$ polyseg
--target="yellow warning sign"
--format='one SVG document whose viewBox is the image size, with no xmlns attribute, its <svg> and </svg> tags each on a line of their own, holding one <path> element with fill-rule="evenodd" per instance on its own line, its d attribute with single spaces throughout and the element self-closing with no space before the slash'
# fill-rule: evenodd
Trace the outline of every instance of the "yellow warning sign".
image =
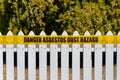
<svg viewBox="0 0 120 80">
<path fill-rule="evenodd" d="M 63 36 L 60 35 L 56 36 L 52 36 L 48 35 L 50 36 L 0 36 L 0 44 L 120 44 L 120 36 L 115 35 L 113 36 L 106 36 L 108 35 L 104 36 L 94 36 L 96 35 L 92 36 L 83 36 L 85 35 L 81 36 L 71 36 L 73 35 Z"/>
</svg>

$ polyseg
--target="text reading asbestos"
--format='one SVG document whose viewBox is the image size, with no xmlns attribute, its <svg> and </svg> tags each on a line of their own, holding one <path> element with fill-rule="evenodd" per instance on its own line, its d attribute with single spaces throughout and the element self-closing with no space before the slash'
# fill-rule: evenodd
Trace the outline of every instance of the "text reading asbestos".
<svg viewBox="0 0 120 80">
<path fill-rule="evenodd" d="M 24 37 L 24 43 L 48 43 L 46 44 L 50 43 L 54 43 L 58 44 L 65 43 L 69 44 L 70 43 L 92 43 L 96 42 L 94 43 L 98 42 L 98 37 L 79 37 L 81 36 L 76 37 L 70 36 L 72 37 L 68 36 L 65 37 L 64 35 L 64 37 L 60 36 L 59 37 L 55 36 L 45 36 L 47 37 L 43 36 L 45 37 Z"/>
</svg>

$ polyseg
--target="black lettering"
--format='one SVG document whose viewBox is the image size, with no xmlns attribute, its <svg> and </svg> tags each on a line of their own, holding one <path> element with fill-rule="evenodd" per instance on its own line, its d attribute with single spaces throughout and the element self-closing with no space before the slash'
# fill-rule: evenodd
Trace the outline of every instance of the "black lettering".
<svg viewBox="0 0 120 80">
<path fill-rule="evenodd" d="M 98 42 L 98 37 L 80 37 L 80 42 Z"/>
<path fill-rule="evenodd" d="M 41 37 L 24 37 L 24 42 L 41 42 Z"/>
</svg>

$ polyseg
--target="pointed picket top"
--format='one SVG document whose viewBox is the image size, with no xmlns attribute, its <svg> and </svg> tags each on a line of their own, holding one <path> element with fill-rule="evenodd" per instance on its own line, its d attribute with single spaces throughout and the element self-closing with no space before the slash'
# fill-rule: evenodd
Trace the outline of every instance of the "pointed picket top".
<svg viewBox="0 0 120 80">
<path fill-rule="evenodd" d="M 106 35 L 113 35 L 111 31 L 108 31 Z"/>
<path fill-rule="evenodd" d="M 7 35 L 13 35 L 12 31 L 8 31 Z"/>
<path fill-rule="evenodd" d="M 62 35 L 67 35 L 69 34 L 65 31 L 63 31 Z"/>
<path fill-rule="evenodd" d="M 29 35 L 34 35 L 36 34 L 32 31 L 30 31 Z"/>
<path fill-rule="evenodd" d="M 102 35 L 100 31 L 97 31 L 95 35 Z"/>
<path fill-rule="evenodd" d="M 56 35 L 58 34 L 54 31 L 50 34 L 52 35 Z"/>
<path fill-rule="evenodd" d="M 79 35 L 78 31 L 76 31 L 72 34 L 75 35 Z"/>
<path fill-rule="evenodd" d="M 40 35 L 45 35 L 47 34 L 43 31 L 41 31 Z"/>
<path fill-rule="evenodd" d="M 2 35 L 1 31 L 0 34 L 1 35 Z"/>
<path fill-rule="evenodd" d="M 120 35 L 120 31 L 119 30 L 118 35 Z"/>
<path fill-rule="evenodd" d="M 25 34 L 21 31 L 19 31 L 18 35 L 23 35 Z"/>
<path fill-rule="evenodd" d="M 89 31 L 85 31 L 84 35 L 90 35 Z"/>
</svg>

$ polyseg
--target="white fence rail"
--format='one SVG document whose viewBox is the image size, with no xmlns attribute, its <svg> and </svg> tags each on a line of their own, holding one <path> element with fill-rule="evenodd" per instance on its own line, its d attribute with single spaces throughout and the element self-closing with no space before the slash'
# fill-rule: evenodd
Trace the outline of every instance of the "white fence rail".
<svg viewBox="0 0 120 80">
<path fill-rule="evenodd" d="M 82 80 L 103 80 L 102 77 L 102 59 L 103 61 L 102 53 L 105 52 L 106 56 L 106 66 L 105 70 L 106 74 L 105 80 L 114 80 L 113 76 L 114 74 L 113 68 L 114 64 L 113 65 L 114 56 L 114 52 L 118 53 L 117 54 L 117 69 L 116 73 L 117 79 L 115 80 L 120 80 L 120 44 L 115 44 L 117 45 L 111 44 L 105 44 L 107 45 L 99 44 L 92 45 L 90 44 L 82 44 L 84 45 L 78 44 L 71 44 L 73 45 L 65 44 L 58 45 L 56 44 L 49 44 L 51 45 L 43 44 L 36 45 L 34 44 L 28 44 L 27 46 L 23 44 L 16 44 L 18 45 L 11 44 L 3 45 L 5 44 L 0 44 L 0 80 L 3 80 L 3 52 L 6 52 L 6 80 L 14 80 L 14 52 L 17 52 L 17 80 L 25 80 L 25 52 L 28 52 L 28 80 L 36 80 L 36 52 L 39 52 L 39 80 L 47 80 L 47 52 L 50 52 L 50 80 L 58 80 L 58 52 L 61 52 L 61 80 L 69 80 L 69 52 L 72 52 L 72 80 L 81 80 L 80 70 L 80 56 L 82 51 L 83 53 L 83 78 Z M 95 63 L 94 72 L 94 77 L 92 77 L 92 60 L 91 52 L 94 52 L 95 56 L 94 65 Z M 79 37 L 79 34 L 76 30 L 73 35 L 78 35 Z M 46 35 L 44 31 L 43 31 L 39 34 L 42 35 Z M 109 31 L 106 35 L 112 35 L 112 32 Z M 22 31 L 20 31 L 18 35 L 24 35 Z M 34 32 L 31 31 L 29 35 L 35 35 Z M 51 35 L 57 35 L 56 32 L 53 31 Z M 87 31 L 86 30 L 85 35 L 89 35 L 91 34 Z M 101 35 L 101 34 L 98 30 L 97 33 L 94 35 Z M 12 33 L 10 30 L 7 35 L 12 35 Z M 67 32 L 64 31 L 62 35 L 67 35 Z M 120 35 L 120 33 L 117 34 Z M 1 34 L 0 34 L 1 36 L 3 35 Z"/>
</svg>

